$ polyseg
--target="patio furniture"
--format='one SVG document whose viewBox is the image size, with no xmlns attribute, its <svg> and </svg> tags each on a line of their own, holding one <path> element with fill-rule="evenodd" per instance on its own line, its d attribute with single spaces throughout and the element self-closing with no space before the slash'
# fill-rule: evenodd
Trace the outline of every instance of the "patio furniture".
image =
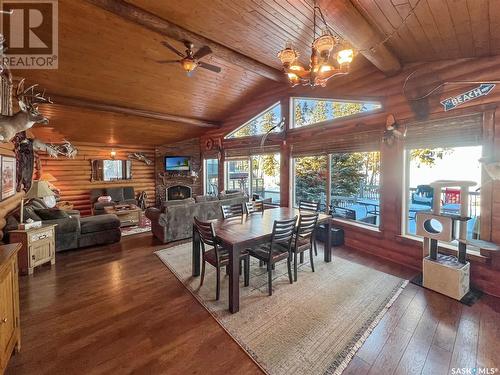
<svg viewBox="0 0 500 375">
<path fill-rule="evenodd" d="M 425 205 L 429 207 L 433 207 L 433 202 L 434 192 L 431 186 L 429 185 L 418 185 L 416 191 L 412 194 L 411 203 L 414 204 Z"/>
<path fill-rule="evenodd" d="M 200 238 L 202 251 L 202 266 L 200 282 L 200 288 L 203 284 L 205 273 L 205 263 L 209 263 L 216 268 L 216 300 L 219 300 L 220 296 L 220 269 L 229 265 L 229 255 L 227 250 L 225 249 L 217 242 L 214 228 L 212 222 L 203 222 L 194 217 L 194 225 Z M 244 285 L 249 286 L 249 256 L 248 252 L 242 251 L 239 255 L 244 264 Z M 210 245 L 211 249 L 205 247 Z"/>
</svg>

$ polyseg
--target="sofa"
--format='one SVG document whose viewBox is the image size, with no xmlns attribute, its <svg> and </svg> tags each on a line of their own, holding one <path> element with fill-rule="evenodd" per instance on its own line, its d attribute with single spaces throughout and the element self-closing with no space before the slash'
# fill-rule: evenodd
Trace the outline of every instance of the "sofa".
<svg viewBox="0 0 500 375">
<path fill-rule="evenodd" d="M 192 237 L 192 232 L 193 218 L 196 217 L 202 220 L 206 220 L 222 218 L 221 206 L 225 205 L 240 204 L 248 201 L 248 196 L 241 192 L 224 194 L 219 197 L 211 196 L 198 196 L 194 198 L 164 202 L 161 208 L 148 208 L 145 213 L 146 217 L 151 220 L 152 233 L 157 238 L 164 243 L 175 241 Z"/>
<path fill-rule="evenodd" d="M 94 215 L 98 215 L 105 214 L 104 207 L 109 206 L 113 206 L 119 204 L 132 204 L 137 205 L 138 203 L 135 193 L 134 187 L 130 186 L 124 186 L 120 187 L 97 188 L 90 191 L 90 197 L 92 209 Z M 98 202 L 98 198 L 102 196 L 111 196 L 111 202 Z"/>
<path fill-rule="evenodd" d="M 79 211 L 75 210 L 64 211 L 56 209 L 49 209 L 45 204 L 43 200 L 37 199 L 31 199 L 24 207 L 24 216 L 25 220 L 30 218 L 36 221 L 42 221 L 42 224 L 58 224 L 55 228 L 55 240 L 56 252 L 84 247 L 109 244 L 119 242 L 121 238 L 120 221 L 116 215 L 110 215 L 106 214 L 97 216 L 81 217 Z M 17 210 L 6 217 L 7 222 L 4 230 L 8 242 L 8 232 L 17 228 L 19 221 L 19 210 Z"/>
</svg>

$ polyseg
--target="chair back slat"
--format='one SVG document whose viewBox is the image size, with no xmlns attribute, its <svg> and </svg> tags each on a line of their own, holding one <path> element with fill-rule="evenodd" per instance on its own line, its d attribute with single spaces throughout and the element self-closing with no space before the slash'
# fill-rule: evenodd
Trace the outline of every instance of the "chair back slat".
<svg viewBox="0 0 500 375">
<path fill-rule="evenodd" d="M 279 221 L 275 221 L 273 227 L 271 242 L 271 246 L 277 243 L 288 246 L 286 248 L 290 248 L 291 241 L 293 237 L 295 230 L 297 219 L 297 215 L 292 219 L 285 220 Z"/>
<path fill-rule="evenodd" d="M 262 201 L 258 200 L 256 201 L 245 202 L 246 213 L 249 214 L 259 212 L 263 212 L 264 210 L 264 206 Z"/>
<path fill-rule="evenodd" d="M 297 228 L 297 232 L 298 236 L 305 237 L 307 237 L 313 233 L 317 225 L 318 217 L 318 213 L 312 213 L 308 214 L 302 213 L 299 218 L 299 223 Z"/>
<path fill-rule="evenodd" d="M 303 210 L 316 212 L 319 211 L 319 202 L 317 202 L 301 200 L 299 203 L 299 210 Z"/>
<path fill-rule="evenodd" d="M 243 216 L 244 212 L 243 204 L 234 204 L 232 205 L 222 205 L 221 208 L 222 211 L 222 215 L 224 219 L 233 217 L 242 216 Z"/>
<path fill-rule="evenodd" d="M 215 246 L 215 231 L 212 222 L 204 222 L 194 217 L 194 224 L 202 242 L 203 243 L 211 246 Z"/>
</svg>

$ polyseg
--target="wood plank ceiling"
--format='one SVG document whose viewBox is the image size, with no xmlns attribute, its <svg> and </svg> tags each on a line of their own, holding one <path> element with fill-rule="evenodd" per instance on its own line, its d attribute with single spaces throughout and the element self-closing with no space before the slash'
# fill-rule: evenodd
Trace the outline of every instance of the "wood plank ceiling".
<svg viewBox="0 0 500 375">
<path fill-rule="evenodd" d="M 248 98 L 284 84 L 272 81 L 216 56 L 209 57 L 207 62 L 221 66 L 223 71 L 219 74 L 199 69 L 193 77 L 187 77 L 178 65 L 159 65 L 157 61 L 177 57 L 159 44 L 166 37 L 85 1 L 59 0 L 59 69 L 55 71 L 15 71 L 15 76 L 26 76 L 30 82 L 36 82 L 55 95 L 82 99 L 104 104 L 169 114 L 220 123 Z M 395 33 L 387 44 L 402 63 L 500 54 L 500 0 L 350 0 L 356 8 L 382 37 Z M 276 55 L 289 39 L 301 53 L 302 62 L 307 63 L 312 34 L 312 0 L 242 0 L 236 1 L 210 0 L 159 1 L 155 0 L 129 0 L 128 2 L 166 20 L 276 69 L 281 69 Z M 48 109 L 52 121 L 47 130 L 37 132 L 46 137 L 60 134 L 74 141 L 157 144 L 162 144 L 200 135 L 207 129 L 169 121 L 146 119 L 142 117 L 80 109 L 74 106 L 61 105 Z M 405 25 L 394 33 L 414 5 L 417 13 L 409 17 Z M 368 63 L 360 55 L 356 65 L 361 66 Z M 169 40 L 173 44 L 183 51 L 181 42 Z"/>
</svg>

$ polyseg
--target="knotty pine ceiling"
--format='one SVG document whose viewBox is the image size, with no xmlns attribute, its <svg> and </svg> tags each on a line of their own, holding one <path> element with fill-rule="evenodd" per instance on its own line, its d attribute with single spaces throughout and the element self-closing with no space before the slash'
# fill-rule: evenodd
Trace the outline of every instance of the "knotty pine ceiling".
<svg viewBox="0 0 500 375">
<path fill-rule="evenodd" d="M 165 37 L 85 1 L 59 0 L 59 70 L 13 71 L 15 77 L 25 76 L 30 83 L 38 83 L 50 93 L 106 104 L 170 114 L 215 122 L 221 122 L 250 97 L 284 84 L 273 81 L 214 56 L 205 61 L 221 66 L 224 70 L 219 75 L 199 68 L 194 77 L 188 78 L 177 65 L 159 65 L 156 60 L 172 59 L 177 57 L 159 44 Z M 500 52 L 500 0 L 350 0 L 355 7 L 382 36 L 390 35 L 405 17 L 413 5 L 418 4 L 416 13 L 386 44 L 402 63 L 464 57 L 495 55 Z M 301 53 L 303 62 L 307 61 L 312 35 L 312 0 L 209 0 L 158 1 L 154 0 L 128 0 L 132 4 L 276 69 L 281 69 L 276 54 L 290 39 Z M 52 122 L 46 127 L 36 125 L 34 133 L 53 141 L 59 136 L 75 141 L 132 144 L 163 144 L 200 135 L 208 129 L 186 124 L 59 105 L 45 110 Z M 356 64 L 359 69 L 369 63 L 359 54 Z M 184 49 L 180 42 L 169 41 L 180 49 Z"/>
</svg>

